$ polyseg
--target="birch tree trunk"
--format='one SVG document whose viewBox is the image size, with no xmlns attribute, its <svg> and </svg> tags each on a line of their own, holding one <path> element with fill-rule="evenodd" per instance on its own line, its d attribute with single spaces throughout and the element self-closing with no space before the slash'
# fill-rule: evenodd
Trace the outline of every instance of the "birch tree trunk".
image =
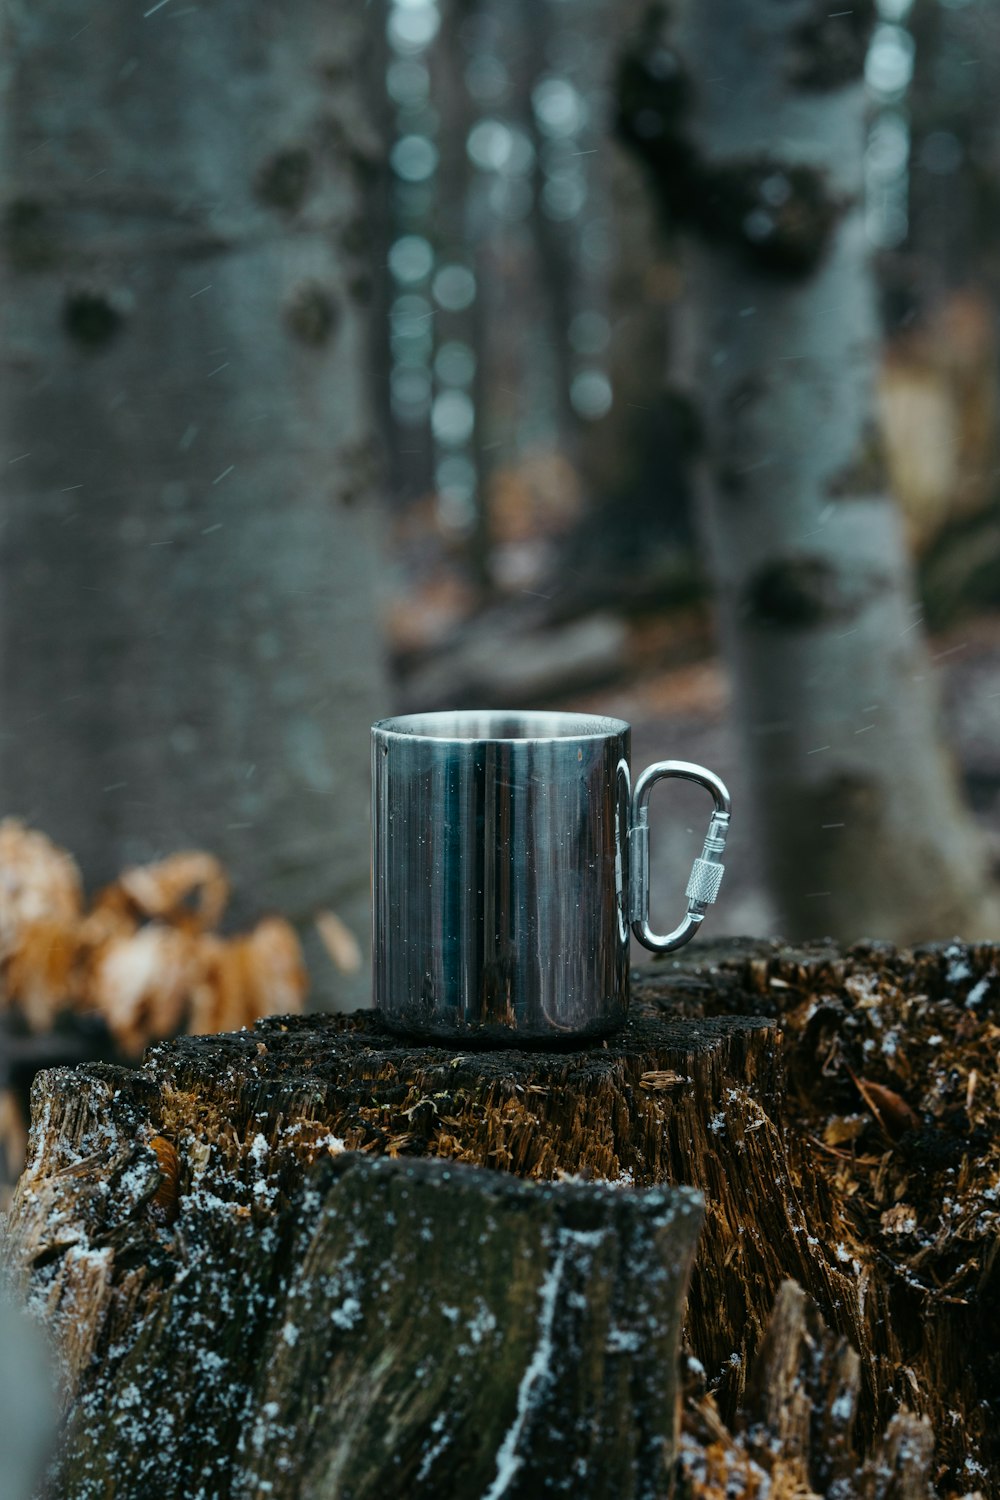
<svg viewBox="0 0 1000 1500">
<path fill-rule="evenodd" d="M 896 510 L 887 492 L 873 421 L 873 388 L 879 333 L 863 213 L 864 98 L 862 73 L 870 14 L 865 6 L 833 13 L 806 0 L 781 5 L 702 0 L 682 7 L 674 25 L 651 12 L 644 32 L 626 56 L 620 80 L 621 127 L 651 169 L 655 190 L 671 221 L 694 229 L 701 239 L 689 273 L 707 469 L 706 525 L 723 631 L 766 870 L 786 932 L 896 937 L 984 933 L 997 916 L 981 852 L 939 736 L 933 682 Z"/>
<path fill-rule="evenodd" d="M 3 22 L 2 249 L 6 308 L 0 458 L 5 490 L 2 539 L 0 807 L 38 824 L 78 856 L 91 880 L 185 844 L 213 848 L 235 873 L 242 908 L 276 907 L 304 921 L 318 905 L 332 905 L 361 934 L 367 924 L 367 727 L 384 700 L 372 594 L 375 564 L 374 455 L 368 311 L 370 271 L 363 192 L 379 154 L 368 127 L 364 36 L 373 19 L 364 9 L 309 0 L 285 14 L 259 0 L 189 8 L 170 1 L 104 11 L 70 0 L 65 5 L 8 5 Z M 361 999 L 364 980 L 342 997 Z"/>
</svg>

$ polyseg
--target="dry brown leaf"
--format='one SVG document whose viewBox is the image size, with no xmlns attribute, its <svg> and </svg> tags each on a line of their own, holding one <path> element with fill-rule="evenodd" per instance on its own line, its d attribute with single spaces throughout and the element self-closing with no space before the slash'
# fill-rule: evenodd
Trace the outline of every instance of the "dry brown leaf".
<svg viewBox="0 0 1000 1500">
<path fill-rule="evenodd" d="M 86 952 L 92 954 L 113 938 L 127 936 L 139 929 L 139 922 L 123 897 L 119 904 L 104 900 L 104 892 L 93 907 L 78 923 L 77 931 L 81 947 Z"/>
<path fill-rule="evenodd" d="M 131 868 L 99 894 L 89 912 L 83 914 L 81 876 L 72 858 L 41 834 L 10 818 L 0 823 L 0 958 L 5 970 L 0 999 L 16 1003 L 33 1031 L 48 1028 L 59 1011 L 76 1005 L 99 1012 L 123 1052 L 136 1056 L 149 1041 L 173 1035 L 188 1022 L 190 1031 L 238 1029 L 265 1015 L 301 1010 L 308 980 L 299 943 L 293 928 L 280 917 L 267 918 L 246 936 L 226 940 L 206 930 L 220 918 L 228 896 L 228 882 L 220 861 L 203 851 L 183 851 L 153 864 Z M 361 964 L 354 936 L 341 922 L 336 934 L 343 967 Z M 340 920 L 329 912 L 328 933 Z"/>
<path fill-rule="evenodd" d="M 255 1017 L 301 1012 L 308 985 L 308 976 L 298 938 L 292 925 L 281 917 L 273 916 L 262 920 L 242 942 L 250 956 L 255 983 L 254 996 Z"/>
<path fill-rule="evenodd" d="M 154 1135 L 148 1144 L 157 1157 L 160 1173 L 160 1183 L 150 1202 L 150 1206 L 169 1224 L 176 1219 L 179 1205 L 179 1185 L 180 1163 L 176 1146 L 168 1139 L 160 1135 Z"/>
<path fill-rule="evenodd" d="M 0 1179 L 6 1178 L 12 1182 L 19 1176 L 25 1159 L 28 1140 L 27 1130 L 16 1095 L 9 1089 L 0 1090 Z"/>
<path fill-rule="evenodd" d="M 238 1029 L 245 1023 L 240 1019 L 245 1009 L 242 997 L 244 988 L 243 961 L 238 950 L 238 940 L 228 941 L 215 935 L 205 934 L 199 940 L 199 950 L 202 960 L 202 968 L 199 980 L 192 993 L 187 1024 L 188 1034 L 205 1034 Z"/>
<path fill-rule="evenodd" d="M 905 1203 L 900 1202 L 885 1210 L 880 1217 L 881 1227 L 885 1233 L 895 1235 L 912 1234 L 918 1226 L 917 1214 L 913 1207 Z"/>
<path fill-rule="evenodd" d="M 181 1026 L 188 1005 L 202 975 L 202 960 L 197 937 L 161 923 L 151 923 L 132 934 L 111 939 L 98 953 L 92 967 L 87 997 L 89 1004 L 101 1014 L 118 1044 L 126 1054 L 138 1055 L 149 1041 L 173 1035 Z"/>
<path fill-rule="evenodd" d="M 77 923 L 47 918 L 30 921 L 21 927 L 7 958 L 4 980 L 4 992 L 8 1001 L 16 1003 L 30 1030 L 37 1033 L 50 1028 L 59 1012 L 73 999 L 78 997 L 80 980 L 77 970 L 81 948 Z"/>
<path fill-rule="evenodd" d="M 222 865 L 216 857 L 202 851 L 180 851 L 158 862 L 127 869 L 115 884 L 144 917 L 168 920 L 180 925 L 191 922 L 202 930 L 214 927 L 224 911 L 229 893 L 229 884 Z M 187 905 L 188 898 L 197 892 L 197 903 L 194 908 Z"/>
<path fill-rule="evenodd" d="M 971 1115 L 975 1095 L 979 1079 L 978 1069 L 972 1068 L 969 1073 L 967 1083 L 965 1106 L 966 1114 Z"/>
<path fill-rule="evenodd" d="M 45 920 L 70 924 L 80 915 L 82 907 L 82 883 L 79 870 L 73 858 L 44 835 L 29 828 L 16 818 L 7 818 L 0 821 L 0 959 L 10 952 L 24 926 L 31 922 Z"/>
<path fill-rule="evenodd" d="M 358 972 L 362 964 L 362 952 L 355 934 L 337 914 L 328 909 L 317 914 L 315 924 L 321 939 L 333 963 L 341 973 L 350 974 Z"/>
<path fill-rule="evenodd" d="M 823 1141 L 830 1146 L 838 1146 L 858 1139 L 870 1123 L 866 1115 L 860 1114 L 845 1116 L 831 1116 L 823 1130 Z"/>
<path fill-rule="evenodd" d="M 202 978 L 192 999 L 192 1011 L 188 1029 L 195 1034 L 239 1029 L 266 1015 L 300 1012 L 309 982 L 296 932 L 287 921 L 276 916 L 262 920 L 248 936 L 229 940 L 206 936 L 199 941 L 204 964 Z"/>
<path fill-rule="evenodd" d="M 680 1084 L 692 1081 L 685 1076 L 671 1070 L 648 1071 L 641 1075 L 639 1082 L 641 1088 L 650 1091 L 664 1091 L 675 1087 Z"/>
<path fill-rule="evenodd" d="M 878 1122 L 890 1137 L 897 1138 L 907 1130 L 918 1127 L 920 1123 L 919 1116 L 897 1092 L 883 1085 L 859 1078 L 852 1073 L 851 1077 L 865 1102 Z"/>
</svg>

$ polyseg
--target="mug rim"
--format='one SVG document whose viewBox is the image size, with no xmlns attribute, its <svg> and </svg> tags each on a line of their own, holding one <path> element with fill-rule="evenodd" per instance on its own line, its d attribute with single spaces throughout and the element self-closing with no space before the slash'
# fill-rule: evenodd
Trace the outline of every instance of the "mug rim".
<svg viewBox="0 0 1000 1500">
<path fill-rule="evenodd" d="M 612 739 L 630 731 L 629 721 L 605 715 L 553 710 L 487 709 L 441 710 L 391 716 L 374 722 L 371 733 L 401 740 L 420 740 L 432 743 L 506 743 L 511 744 Z M 485 719 L 526 721 L 525 732 L 510 734 L 467 734 L 452 732 L 464 720 L 471 724 Z M 527 721 L 537 721 L 539 732 L 531 732 Z M 429 732 L 435 721 L 440 727 L 437 732 Z M 545 733 L 546 728 L 557 731 Z"/>
</svg>

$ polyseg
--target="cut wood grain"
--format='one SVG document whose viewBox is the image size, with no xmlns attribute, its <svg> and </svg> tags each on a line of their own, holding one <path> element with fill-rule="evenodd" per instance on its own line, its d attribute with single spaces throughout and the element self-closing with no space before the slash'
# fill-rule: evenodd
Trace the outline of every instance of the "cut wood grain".
<svg viewBox="0 0 1000 1500">
<path fill-rule="evenodd" d="M 451 1051 L 390 1037 L 370 1014 L 264 1021 L 248 1032 L 161 1044 L 136 1072 L 101 1065 L 49 1071 L 35 1082 L 32 1146 L 10 1225 L 10 1245 L 25 1288 L 59 1345 L 65 1374 L 69 1456 L 111 1446 L 123 1390 L 155 1415 L 162 1388 L 227 1403 L 213 1426 L 221 1468 L 205 1495 L 234 1496 L 253 1422 L 272 1400 L 263 1372 L 275 1364 L 274 1348 L 260 1332 L 293 1287 L 311 1243 L 306 1230 L 344 1173 L 345 1152 L 443 1171 L 472 1166 L 483 1183 L 523 1177 L 558 1226 L 562 1192 L 591 1191 L 600 1204 L 631 1202 L 668 1184 L 688 1184 L 704 1195 L 704 1220 L 690 1281 L 684 1337 L 701 1385 L 690 1393 L 681 1473 L 704 1475 L 690 1495 L 710 1498 L 708 1460 L 766 1469 L 753 1430 L 778 1439 L 808 1492 L 881 1497 L 926 1494 L 997 1496 L 996 1439 L 988 1414 L 995 1392 L 996 1264 L 993 1233 L 995 1072 L 1000 949 L 951 945 L 905 953 L 884 945 L 791 949 L 775 942 L 709 945 L 656 967 L 636 986 L 628 1029 L 607 1044 L 573 1051 Z M 464 1307 L 472 1271 L 458 1212 L 442 1207 L 441 1238 L 424 1267 L 447 1306 Z M 282 1320 L 301 1331 L 301 1358 L 328 1358 L 326 1316 L 314 1327 L 286 1310 Z M 201 1438 L 173 1409 L 172 1423 L 150 1429 L 164 1450 L 170 1426 L 175 1466 Z M 356 1419 L 341 1405 L 336 1424 L 292 1442 L 321 1467 L 334 1430 Z M 866 1102 L 853 1077 L 904 1102 L 892 1132 Z M 495 1365 L 492 1401 L 503 1407 L 526 1372 L 515 1363 Z M 588 1367 L 602 1336 L 594 1322 L 575 1357 Z M 597 1461 L 564 1433 L 564 1462 Z M 553 1258 L 537 1254 L 536 1313 Z M 370 1393 L 378 1418 L 399 1425 L 399 1411 Z M 624 1219 L 606 1230 L 620 1269 Z M 374 1370 L 398 1357 L 391 1339 L 369 1361 Z M 63 1487 L 52 1500 L 85 1500 L 91 1491 Z M 442 1205 L 451 1191 L 441 1176 L 433 1189 Z M 377 1176 L 361 1195 L 388 1193 Z M 331 1277 L 344 1246 L 328 1254 Z M 442 1422 L 452 1398 L 437 1395 Z"/>
</svg>

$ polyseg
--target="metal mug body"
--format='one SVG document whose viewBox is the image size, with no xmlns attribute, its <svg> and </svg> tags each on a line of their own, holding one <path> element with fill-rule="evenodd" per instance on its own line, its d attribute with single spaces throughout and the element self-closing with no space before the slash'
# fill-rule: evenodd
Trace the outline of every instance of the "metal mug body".
<svg viewBox="0 0 1000 1500">
<path fill-rule="evenodd" d="M 657 940 L 638 910 L 637 891 L 649 866 L 635 835 L 645 824 L 645 801 L 638 818 L 629 770 L 630 726 L 623 720 L 579 714 L 482 710 L 409 715 L 381 721 L 372 728 L 374 1002 L 387 1025 L 398 1031 L 447 1041 L 514 1042 L 565 1041 L 605 1036 L 623 1025 L 627 1011 L 630 925 L 647 945 L 676 946 L 691 933 Z"/>
</svg>

